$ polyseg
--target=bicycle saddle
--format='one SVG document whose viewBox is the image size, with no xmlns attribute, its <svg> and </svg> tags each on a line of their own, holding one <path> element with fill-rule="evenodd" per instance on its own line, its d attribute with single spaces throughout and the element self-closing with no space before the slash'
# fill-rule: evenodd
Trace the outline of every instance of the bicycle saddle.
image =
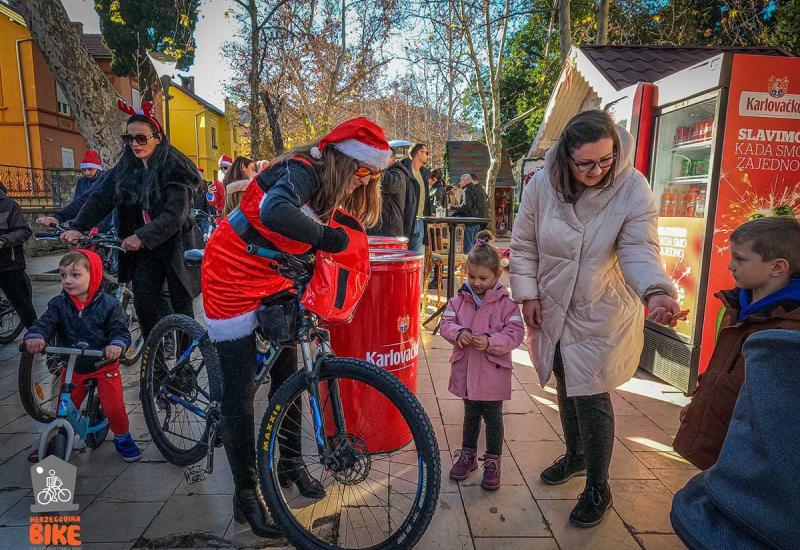
<svg viewBox="0 0 800 550">
<path fill-rule="evenodd" d="M 184 259 L 188 265 L 199 266 L 201 265 L 203 260 L 205 251 L 202 249 L 192 249 L 184 251 Z"/>
</svg>

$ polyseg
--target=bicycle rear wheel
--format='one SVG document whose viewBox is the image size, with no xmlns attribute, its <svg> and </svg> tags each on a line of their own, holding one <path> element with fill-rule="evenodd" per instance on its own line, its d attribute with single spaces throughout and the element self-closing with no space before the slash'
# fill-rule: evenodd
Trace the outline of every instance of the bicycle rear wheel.
<svg viewBox="0 0 800 550">
<path fill-rule="evenodd" d="M 1 290 L 0 293 L 0 344 L 4 345 L 14 341 L 23 329 L 23 325 L 19 315 L 5 295 Z"/>
<path fill-rule="evenodd" d="M 145 342 L 134 306 L 132 291 L 126 286 L 120 286 L 120 291 L 122 295 L 120 301 L 124 311 L 129 317 L 129 323 L 128 327 L 131 335 L 131 344 L 124 352 L 120 359 L 121 363 L 126 366 L 135 364 L 141 357 Z"/>
<path fill-rule="evenodd" d="M 62 371 L 66 368 L 66 362 L 63 357 L 56 355 L 39 354 L 33 355 L 23 351 L 20 356 L 18 371 L 18 383 L 20 399 L 24 409 L 34 420 L 44 423 L 52 421 L 55 417 L 60 392 Z M 47 344 L 53 345 L 54 341 Z"/>
<path fill-rule="evenodd" d="M 440 454 L 430 421 L 414 395 L 393 375 L 368 363 L 354 359 L 332 358 L 324 361 L 319 372 L 320 401 L 316 410 L 310 411 L 311 395 L 307 387 L 307 374 L 304 370 L 291 377 L 276 393 L 264 414 L 260 429 L 257 464 L 261 487 L 273 517 L 293 544 L 300 549 L 411 548 L 420 539 L 432 519 L 440 487 Z M 322 482 L 327 495 L 318 502 L 303 498 L 290 483 L 288 489 L 281 487 L 280 478 L 293 468 L 307 467 L 309 474 Z M 343 404 L 346 429 L 340 432 L 335 429 L 332 412 L 337 401 Z M 326 438 L 330 451 L 321 457 L 317 449 L 317 438 Z M 315 431 L 312 413 L 323 425 L 319 431 Z M 341 394 L 340 400 L 332 397 L 337 391 Z"/>
<path fill-rule="evenodd" d="M 184 466 L 198 462 L 207 454 L 209 424 L 206 420 L 213 403 L 219 402 L 222 391 L 221 373 L 216 352 L 203 327 L 192 318 L 179 314 L 174 314 L 166 317 L 157 323 L 145 343 L 142 360 L 140 384 L 140 395 L 146 424 L 155 444 L 164 457 L 173 464 Z"/>
</svg>

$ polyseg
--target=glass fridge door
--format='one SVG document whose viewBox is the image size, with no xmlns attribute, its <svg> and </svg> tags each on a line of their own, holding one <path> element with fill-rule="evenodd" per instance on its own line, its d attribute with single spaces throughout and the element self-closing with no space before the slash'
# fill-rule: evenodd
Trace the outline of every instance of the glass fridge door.
<svg viewBox="0 0 800 550">
<path fill-rule="evenodd" d="M 666 112 L 657 118 L 657 130 L 651 178 L 654 193 L 660 203 L 658 235 L 661 248 L 662 265 L 678 289 L 678 297 L 682 310 L 689 310 L 686 318 L 679 322 L 673 333 L 691 345 L 694 332 L 699 289 L 701 278 L 702 250 L 705 233 L 707 194 L 715 149 L 717 96 Z"/>
</svg>

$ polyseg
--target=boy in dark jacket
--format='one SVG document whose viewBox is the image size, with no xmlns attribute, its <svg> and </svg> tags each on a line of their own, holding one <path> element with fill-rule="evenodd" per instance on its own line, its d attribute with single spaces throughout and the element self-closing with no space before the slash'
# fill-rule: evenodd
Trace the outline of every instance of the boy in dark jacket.
<svg viewBox="0 0 800 550">
<path fill-rule="evenodd" d="M 699 379 L 699 387 L 691 402 L 682 413 L 681 424 L 673 445 L 674 449 L 698 468 L 707 469 L 717 461 L 745 375 L 745 366 L 742 351 L 743 343 L 752 333 L 768 329 L 789 329 L 800 330 L 800 223 L 792 217 L 769 217 L 750 221 L 737 228 L 731 235 L 731 260 L 729 267 L 736 283 L 735 289 L 718 293 L 717 297 L 725 304 L 726 311 L 709 366 Z"/>
<path fill-rule="evenodd" d="M 0 183 L 0 287 L 18 314 L 24 326 L 30 328 L 36 320 L 36 315 L 32 300 L 32 292 L 30 280 L 25 272 L 26 264 L 22 244 L 32 236 L 31 230 L 19 204 L 7 196 L 5 187 Z"/>
<path fill-rule="evenodd" d="M 124 403 L 121 377 L 118 358 L 131 342 L 127 317 L 117 299 L 101 290 L 102 274 L 102 260 L 96 253 L 86 250 L 76 250 L 66 254 L 58 264 L 64 291 L 49 302 L 47 310 L 24 337 L 28 353 L 41 353 L 44 349 L 48 340 L 55 335 L 61 346 L 74 347 L 79 341 L 88 343 L 90 349 L 104 349 L 105 358 L 117 360 L 98 370 L 94 365 L 96 358 L 79 357 L 76 363 L 71 396 L 73 402 L 78 409 L 84 397 L 84 381 L 92 377 L 96 380 L 99 400 L 114 437 L 115 448 L 125 461 L 138 460 L 142 454 L 129 433 L 129 422 Z"/>
</svg>

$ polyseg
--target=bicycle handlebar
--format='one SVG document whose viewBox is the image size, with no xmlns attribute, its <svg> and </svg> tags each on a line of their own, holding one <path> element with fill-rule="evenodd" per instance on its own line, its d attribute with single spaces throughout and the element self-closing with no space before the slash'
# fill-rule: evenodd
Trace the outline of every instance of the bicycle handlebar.
<svg viewBox="0 0 800 550">
<path fill-rule="evenodd" d="M 71 348 L 55 346 L 47 346 L 43 351 L 50 354 L 69 355 L 74 355 L 90 357 L 98 357 L 102 359 L 94 363 L 95 368 L 101 368 L 114 362 L 116 359 L 107 358 L 103 359 L 105 356 L 104 350 L 98 350 L 88 349 L 85 347 Z M 19 345 L 19 352 L 27 352 L 25 343 L 24 342 Z"/>
<path fill-rule="evenodd" d="M 82 246 L 98 246 L 110 249 L 118 250 L 124 252 L 126 251 L 120 247 L 121 241 L 115 236 L 110 234 L 97 232 L 89 236 L 83 236 L 79 241 Z M 34 235 L 37 240 L 60 240 L 60 235 L 69 230 L 58 225 L 55 230 L 44 232 L 37 232 Z"/>
</svg>

